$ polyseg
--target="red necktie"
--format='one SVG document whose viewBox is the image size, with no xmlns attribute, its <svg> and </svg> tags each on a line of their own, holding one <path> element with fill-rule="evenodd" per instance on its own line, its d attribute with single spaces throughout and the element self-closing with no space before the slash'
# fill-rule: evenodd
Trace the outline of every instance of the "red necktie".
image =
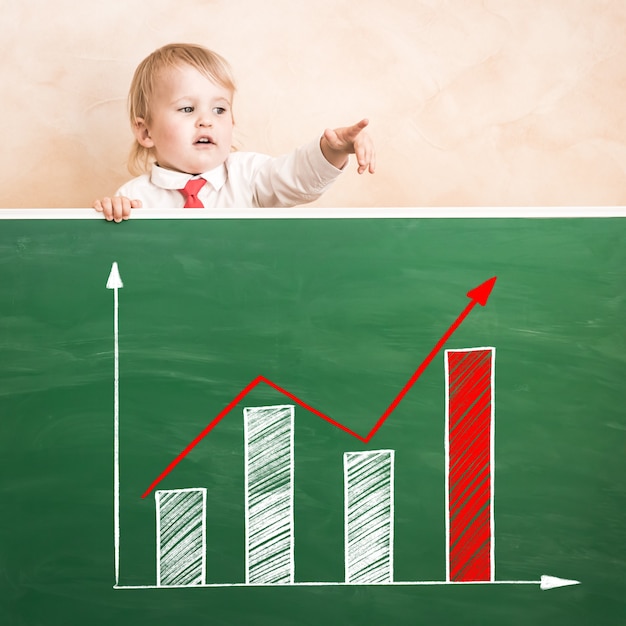
<svg viewBox="0 0 626 626">
<path fill-rule="evenodd" d="M 185 186 L 184 189 L 179 190 L 182 194 L 185 200 L 184 208 L 204 208 L 202 202 L 198 199 L 197 194 L 201 188 L 206 184 L 206 180 L 202 178 L 195 179 L 190 179 Z"/>
</svg>

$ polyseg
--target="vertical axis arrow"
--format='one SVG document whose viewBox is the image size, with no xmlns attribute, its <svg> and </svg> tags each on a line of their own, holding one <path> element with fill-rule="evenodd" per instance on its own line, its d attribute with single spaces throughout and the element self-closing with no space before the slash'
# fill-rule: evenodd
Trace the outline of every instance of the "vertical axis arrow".
<svg viewBox="0 0 626 626">
<path fill-rule="evenodd" d="M 105 288 L 114 290 L 114 553 L 115 585 L 119 585 L 120 557 L 120 515 L 119 444 L 119 316 L 118 312 L 119 306 L 118 290 L 124 286 L 119 273 L 117 262 L 113 262 Z"/>
</svg>

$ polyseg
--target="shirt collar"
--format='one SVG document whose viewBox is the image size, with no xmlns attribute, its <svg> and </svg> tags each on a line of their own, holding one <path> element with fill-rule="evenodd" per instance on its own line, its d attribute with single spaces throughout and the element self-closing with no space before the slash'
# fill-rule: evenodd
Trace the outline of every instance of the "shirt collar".
<svg viewBox="0 0 626 626">
<path fill-rule="evenodd" d="M 204 178 L 217 191 L 225 184 L 227 175 L 225 165 L 223 164 L 198 176 L 192 176 L 188 174 L 163 168 L 154 163 L 152 166 L 151 176 L 150 181 L 159 188 L 179 190 L 185 187 L 186 183 L 192 178 Z"/>
</svg>

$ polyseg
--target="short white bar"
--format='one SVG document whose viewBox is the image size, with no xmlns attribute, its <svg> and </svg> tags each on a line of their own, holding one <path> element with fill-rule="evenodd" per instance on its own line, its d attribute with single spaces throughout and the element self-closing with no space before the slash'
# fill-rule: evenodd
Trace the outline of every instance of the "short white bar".
<svg viewBox="0 0 626 626">
<path fill-rule="evenodd" d="M 344 454 L 345 529 L 345 582 L 358 584 L 391 583 L 393 579 L 394 505 L 394 450 L 379 450 L 363 452 L 348 452 Z"/>
<path fill-rule="evenodd" d="M 157 530 L 157 586 L 197 586 L 206 584 L 206 489 L 202 488 L 175 490 L 159 490 L 155 492 Z"/>
</svg>

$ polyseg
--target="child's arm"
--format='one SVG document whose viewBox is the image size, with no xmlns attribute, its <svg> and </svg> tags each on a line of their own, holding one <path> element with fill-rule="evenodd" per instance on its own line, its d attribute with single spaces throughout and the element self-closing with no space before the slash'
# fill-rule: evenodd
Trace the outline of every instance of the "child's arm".
<svg viewBox="0 0 626 626">
<path fill-rule="evenodd" d="M 142 204 L 141 200 L 132 200 L 128 198 L 120 196 L 106 197 L 101 200 L 97 199 L 93 206 L 98 212 L 102 212 L 106 220 L 111 221 L 120 222 L 123 220 L 127 220 L 130 216 L 131 209 L 137 208 L 141 208 Z"/>
<path fill-rule="evenodd" d="M 368 119 L 364 119 L 352 126 L 335 129 L 326 129 L 320 141 L 321 150 L 327 160 L 337 168 L 342 169 L 348 161 L 348 155 L 354 153 L 358 163 L 358 173 L 361 174 L 367 171 L 374 174 L 376 162 L 373 142 L 364 129 L 369 123 Z"/>
</svg>

